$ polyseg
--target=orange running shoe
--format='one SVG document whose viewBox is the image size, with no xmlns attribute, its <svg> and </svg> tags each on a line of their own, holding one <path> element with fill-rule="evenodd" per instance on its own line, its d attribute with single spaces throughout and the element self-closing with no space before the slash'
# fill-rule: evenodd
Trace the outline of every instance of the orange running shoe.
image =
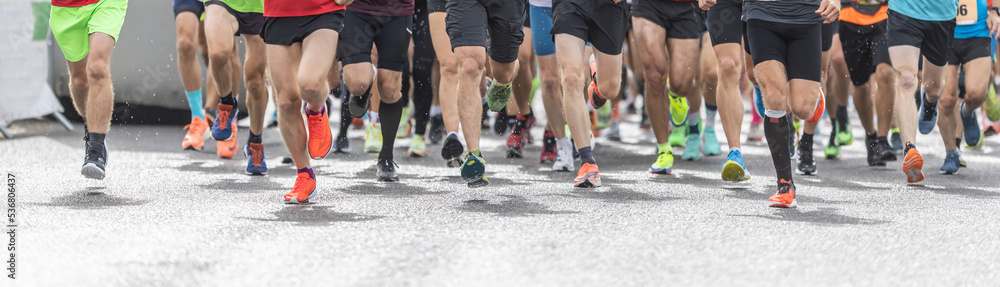
<svg viewBox="0 0 1000 287">
<path fill-rule="evenodd" d="M 364 120 L 360 118 L 352 118 L 351 123 L 352 126 L 356 129 L 362 129 L 364 126 Z"/>
<path fill-rule="evenodd" d="M 819 101 L 812 117 L 806 120 L 806 122 L 813 123 L 818 122 L 822 117 L 825 111 L 825 96 L 822 90 L 822 88 L 819 93 Z"/>
<path fill-rule="evenodd" d="M 796 201 L 795 190 L 795 186 L 791 181 L 783 179 L 779 179 L 779 187 L 776 193 L 769 198 L 769 207 L 786 208 L 795 208 L 797 204 Z"/>
<path fill-rule="evenodd" d="M 594 137 L 600 137 L 601 135 L 601 129 L 598 125 L 597 120 L 596 111 L 590 111 L 589 114 L 591 124 L 590 128 Z"/>
<path fill-rule="evenodd" d="M 319 159 L 323 158 L 331 152 L 333 140 L 332 133 L 327 113 L 325 111 L 326 107 L 325 104 L 318 115 L 309 115 L 307 109 L 306 111 L 308 134 L 308 148 L 311 159 Z"/>
<path fill-rule="evenodd" d="M 907 144 L 904 152 L 905 156 L 904 162 L 902 166 L 902 170 L 907 176 L 908 183 L 916 183 L 921 181 L 925 178 L 922 172 L 923 163 L 923 159 L 922 157 L 912 144 Z"/>
<path fill-rule="evenodd" d="M 237 127 L 235 122 L 230 121 L 231 126 L 232 130 L 232 136 L 229 140 L 216 142 L 217 146 L 217 153 L 221 158 L 230 159 L 235 155 L 238 148 L 238 141 L 236 135 Z"/>
<path fill-rule="evenodd" d="M 186 150 L 192 150 L 201 151 L 204 147 L 204 140 L 203 138 L 209 126 L 205 120 L 196 117 L 192 119 L 190 124 L 185 126 L 184 128 L 187 132 L 182 142 L 182 147 Z"/>
<path fill-rule="evenodd" d="M 316 185 L 316 180 L 310 177 L 308 173 L 304 172 L 299 172 L 292 189 L 290 192 L 284 195 L 284 200 L 286 204 L 300 204 L 309 203 L 310 196 L 314 193 Z"/>
<path fill-rule="evenodd" d="M 574 186 L 584 188 L 597 187 L 601 187 L 601 181 L 599 173 L 598 166 L 594 164 L 584 163 L 578 173 L 576 178 L 574 180 Z"/>
<path fill-rule="evenodd" d="M 595 60 L 590 62 L 591 74 L 591 82 L 587 89 L 588 100 L 588 104 L 594 109 L 599 109 L 605 105 L 608 101 L 600 92 L 597 85 L 596 80 L 596 73 L 597 69 Z"/>
</svg>

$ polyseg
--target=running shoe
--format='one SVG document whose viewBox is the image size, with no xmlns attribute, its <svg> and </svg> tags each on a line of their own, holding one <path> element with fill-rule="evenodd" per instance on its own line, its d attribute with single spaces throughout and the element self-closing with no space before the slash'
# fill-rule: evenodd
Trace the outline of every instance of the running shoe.
<svg viewBox="0 0 1000 287">
<path fill-rule="evenodd" d="M 993 122 L 1000 120 L 1000 100 L 998 100 L 997 95 L 996 86 L 990 84 L 989 90 L 984 103 L 983 108 L 987 118 L 988 119 Z"/>
<path fill-rule="evenodd" d="M 487 89 L 486 100 L 489 110 L 494 112 L 498 112 L 505 107 L 510 99 L 512 92 L 512 84 L 501 85 L 497 81 L 493 81 Z"/>
<path fill-rule="evenodd" d="M 892 127 L 890 131 L 891 132 L 890 141 L 891 150 L 895 151 L 894 152 L 898 153 L 902 152 L 903 148 L 903 144 L 901 139 L 901 135 L 898 127 Z"/>
<path fill-rule="evenodd" d="M 730 182 L 740 182 L 750 180 L 750 174 L 746 168 L 743 156 L 739 150 L 731 150 L 728 155 L 722 171 L 722 180 Z"/>
<path fill-rule="evenodd" d="M 307 172 L 299 172 L 291 191 L 283 196 L 286 204 L 302 204 L 309 203 L 309 199 L 314 192 L 316 187 L 316 180 L 310 176 Z"/>
<path fill-rule="evenodd" d="M 216 141 L 216 145 L 217 153 L 220 158 L 230 159 L 236 154 L 238 147 L 238 141 L 236 136 L 237 130 L 236 123 L 231 121 L 230 123 L 232 132 L 232 136 L 229 140 L 221 141 Z"/>
<path fill-rule="evenodd" d="M 404 112 L 404 118 L 402 118 L 399 125 L 397 129 L 397 133 L 394 135 L 398 138 L 406 138 L 410 135 L 412 128 L 412 124 L 410 119 L 405 110 Z"/>
<path fill-rule="evenodd" d="M 996 124 L 984 123 L 983 129 L 982 127 L 984 137 L 990 137 L 996 135 L 1000 130 Z"/>
<path fill-rule="evenodd" d="M 337 153 L 349 153 L 351 149 L 350 148 L 350 142 L 347 137 L 345 132 L 344 134 L 338 134 L 338 136 L 335 140 L 333 145 L 334 147 L 334 152 Z"/>
<path fill-rule="evenodd" d="M 937 103 L 929 104 L 925 97 L 926 96 L 921 96 L 921 103 L 919 111 L 919 117 L 918 122 L 919 132 L 923 134 L 928 134 L 933 130 L 937 123 L 938 117 L 937 107 Z"/>
<path fill-rule="evenodd" d="M 554 133 L 550 131 L 546 131 L 543 137 L 543 147 L 540 158 L 540 163 L 548 165 L 548 164 L 552 164 L 556 161 L 557 155 L 557 145 Z"/>
<path fill-rule="evenodd" d="M 377 74 L 377 70 L 375 66 L 376 65 L 372 65 L 373 73 L 372 86 L 369 86 L 367 91 L 360 95 L 355 95 L 351 93 L 348 99 L 348 105 L 350 114 L 355 118 L 360 118 L 364 117 L 369 110 L 370 101 L 371 95 L 371 90 L 375 88 L 374 83 L 376 82 Z"/>
<path fill-rule="evenodd" d="M 244 155 L 248 160 L 247 166 L 244 173 L 251 175 L 267 175 L 267 167 L 265 162 L 264 147 L 262 143 L 248 143 L 244 149 Z"/>
<path fill-rule="evenodd" d="M 755 110 L 758 115 L 758 117 L 763 118 L 765 117 L 764 113 L 766 109 L 764 103 L 762 92 L 757 86 L 753 86 L 752 99 L 755 106 Z"/>
<path fill-rule="evenodd" d="M 779 179 L 779 186 L 777 192 L 769 198 L 769 207 L 784 208 L 795 208 L 797 204 L 796 199 L 795 192 L 795 188 L 794 184 L 790 181 L 783 179 Z"/>
<path fill-rule="evenodd" d="M 507 115 L 506 110 L 504 109 L 497 113 L 497 114 L 494 118 L 493 129 L 494 133 L 499 136 L 505 134 L 508 129 L 517 118 Z"/>
<path fill-rule="evenodd" d="M 873 135 L 867 136 L 865 140 L 867 155 L 867 161 L 869 166 L 884 166 L 886 165 L 885 161 L 881 159 L 879 147 L 877 137 Z M 892 151 L 888 151 L 891 153 Z"/>
<path fill-rule="evenodd" d="M 590 111 L 589 113 L 591 126 L 590 124 L 591 133 L 597 136 L 600 136 L 602 131 L 598 124 L 596 113 L 595 111 Z"/>
<path fill-rule="evenodd" d="M 355 129 L 361 129 L 364 127 L 365 123 L 363 119 L 361 118 L 352 118 L 351 121 L 351 126 Z"/>
<path fill-rule="evenodd" d="M 182 147 L 186 150 L 192 150 L 201 151 L 204 147 L 204 136 L 209 126 L 206 121 L 198 117 L 192 119 L 190 124 L 185 126 L 184 128 L 187 132 L 182 142 Z"/>
<path fill-rule="evenodd" d="M 426 149 L 426 144 L 423 137 L 419 136 L 414 136 L 410 144 L 407 154 L 411 157 L 426 157 L 428 153 Z"/>
<path fill-rule="evenodd" d="M 395 169 L 399 166 L 392 160 L 394 159 L 379 158 L 377 162 L 376 174 L 378 181 L 387 182 L 395 182 L 400 180 Z"/>
<path fill-rule="evenodd" d="M 441 152 L 442 156 L 446 161 L 447 167 L 457 167 L 461 166 L 462 162 L 462 158 L 461 157 L 465 149 L 463 145 L 459 140 L 457 134 L 452 134 L 447 137 L 444 142 Z"/>
<path fill-rule="evenodd" d="M 641 113 L 640 125 L 640 129 L 645 130 L 647 131 L 651 129 L 651 123 L 646 110 L 644 106 Z"/>
<path fill-rule="evenodd" d="M 523 133 L 519 133 L 511 132 L 508 136 L 506 143 L 507 152 L 506 154 L 506 158 L 523 158 L 523 153 L 522 151 L 524 143 L 524 138 Z"/>
<path fill-rule="evenodd" d="M 967 145 L 974 147 L 979 145 L 981 141 L 981 132 L 976 113 L 973 111 L 968 111 L 967 114 L 960 111 L 965 110 L 966 106 L 964 100 L 961 104 L 959 112 L 963 125 L 963 129 L 964 139 Z"/>
<path fill-rule="evenodd" d="M 835 144 L 827 144 L 824 150 L 824 157 L 827 159 L 835 159 L 839 157 L 841 152 L 841 147 Z"/>
<path fill-rule="evenodd" d="M 366 153 L 375 154 L 381 152 L 383 136 L 381 130 L 381 123 L 376 123 L 367 126 L 364 137 L 364 150 Z"/>
<path fill-rule="evenodd" d="M 960 167 L 960 160 L 958 152 L 952 153 L 948 152 L 945 157 L 944 162 L 940 170 L 940 174 L 956 174 Z"/>
<path fill-rule="evenodd" d="M 701 141 L 700 134 L 696 134 L 688 133 L 686 141 L 687 141 L 682 157 L 683 160 L 693 161 L 700 160 L 701 156 Z"/>
<path fill-rule="evenodd" d="M 674 93 L 670 92 L 668 97 L 670 101 L 670 110 L 669 108 L 672 123 L 675 127 L 678 126 L 686 125 L 687 121 L 688 114 L 690 109 L 687 99 L 684 97 L 677 97 Z"/>
<path fill-rule="evenodd" d="M 672 155 L 672 151 L 669 150 L 665 151 L 660 151 L 655 162 L 651 165 L 650 169 L 650 173 L 655 174 L 669 175 L 672 174 L 672 167 L 674 160 L 674 156 Z"/>
<path fill-rule="evenodd" d="M 806 175 L 815 175 L 818 173 L 817 169 L 817 165 L 814 159 L 813 154 L 813 145 L 812 140 L 803 139 L 799 141 L 796 151 L 798 155 L 798 163 L 796 171 L 797 174 Z"/>
<path fill-rule="evenodd" d="M 475 188 L 485 186 L 489 184 L 488 180 L 485 176 L 485 162 L 481 157 L 478 149 L 476 150 L 470 151 L 466 154 L 464 163 L 462 164 L 461 173 L 462 178 L 467 182 L 468 187 Z"/>
<path fill-rule="evenodd" d="M 574 186 L 582 188 L 592 188 L 601 186 L 601 179 L 599 174 L 599 170 L 597 165 L 588 163 L 584 163 L 581 168 L 578 172 L 576 177 L 574 180 Z"/>
<path fill-rule="evenodd" d="M 620 120 L 616 119 L 613 119 L 606 133 L 607 138 L 612 141 L 620 142 L 622 139 L 620 131 Z"/>
<path fill-rule="evenodd" d="M 712 156 L 721 154 L 721 148 L 716 135 L 715 132 L 714 126 L 705 126 L 702 132 L 704 144 L 703 153 L 708 156 Z"/>
<path fill-rule="evenodd" d="M 307 107 L 303 109 L 306 116 L 306 123 L 308 130 L 308 139 L 307 144 L 310 157 L 314 159 L 320 159 L 325 157 L 331 152 L 333 139 L 332 132 L 329 122 L 328 114 L 326 110 L 328 107 L 324 105 L 320 110 L 319 114 L 315 115 L 310 115 Z"/>
<path fill-rule="evenodd" d="M 591 82 L 588 88 L 588 101 L 591 107 L 595 110 L 597 110 L 605 106 L 608 100 L 600 93 L 596 79 L 596 71 L 597 73 L 596 61 L 590 61 L 591 75 Z"/>
<path fill-rule="evenodd" d="M 758 125 L 751 124 L 748 133 L 746 142 L 761 142 L 763 139 L 763 134 L 762 125 L 760 124 L 756 124 Z"/>
<path fill-rule="evenodd" d="M 556 156 L 555 161 L 553 164 L 553 170 L 559 172 L 569 172 L 575 169 L 574 156 L 574 148 L 572 144 L 568 145 L 560 145 L 557 141 L 556 148 Z"/>
<path fill-rule="evenodd" d="M 218 141 L 227 141 L 233 139 L 235 135 L 235 129 L 236 127 L 235 123 L 238 111 L 233 105 L 220 104 L 218 106 L 218 114 L 213 126 L 212 127 L 212 138 Z"/>
<path fill-rule="evenodd" d="M 685 147 L 685 139 L 688 132 L 688 125 L 683 125 L 679 126 L 673 128 L 668 138 L 668 142 L 671 146 L 676 147 Z"/>
<path fill-rule="evenodd" d="M 925 178 L 922 172 L 923 164 L 923 159 L 920 154 L 912 144 L 908 144 L 906 148 L 904 161 L 902 168 L 903 173 L 907 175 L 907 179 L 908 183 L 916 183 L 921 181 Z"/>
<path fill-rule="evenodd" d="M 81 174 L 86 178 L 101 180 L 106 176 L 106 168 L 108 156 L 108 150 L 105 142 L 99 142 L 91 143 L 88 136 L 87 138 L 84 163 L 81 170 Z"/>
<path fill-rule="evenodd" d="M 821 88 L 819 94 L 819 100 L 816 108 L 812 116 L 808 119 L 806 119 L 806 122 L 813 123 L 817 122 L 821 119 L 825 112 L 825 97 Z"/>
<path fill-rule="evenodd" d="M 881 160 L 887 162 L 892 161 L 896 161 L 897 157 L 895 153 L 890 145 L 888 140 L 884 137 L 882 137 L 877 140 L 876 149 Z"/>
<path fill-rule="evenodd" d="M 604 129 L 609 127 L 611 123 L 612 117 L 612 105 L 605 105 L 596 111 L 596 124 L 599 129 Z"/>
<path fill-rule="evenodd" d="M 440 144 L 444 138 L 445 132 L 443 117 L 442 115 L 431 116 L 430 122 L 428 138 L 432 145 Z"/>
<path fill-rule="evenodd" d="M 841 127 L 837 128 L 836 138 L 838 145 L 843 146 L 847 146 L 852 144 L 854 140 L 854 135 L 853 137 L 852 131 L 849 124 Z"/>
</svg>

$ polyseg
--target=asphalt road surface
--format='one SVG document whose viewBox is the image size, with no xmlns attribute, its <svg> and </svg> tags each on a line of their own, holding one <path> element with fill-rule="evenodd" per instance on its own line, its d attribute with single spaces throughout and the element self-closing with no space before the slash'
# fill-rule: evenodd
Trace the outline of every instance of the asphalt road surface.
<svg viewBox="0 0 1000 287">
<path fill-rule="evenodd" d="M 311 205 L 284 205 L 280 199 L 293 185 L 294 168 L 279 161 L 286 153 L 277 129 L 268 129 L 264 135 L 270 175 L 257 178 L 242 174 L 246 159 L 219 160 L 211 140 L 204 152 L 180 151 L 181 126 L 114 125 L 109 137 L 110 157 L 108 176 L 104 181 L 86 180 L 79 173 L 83 157 L 82 132 L 62 130 L 55 122 L 25 121 L 11 127 L 17 138 L 0 140 L 0 170 L 17 176 L 17 285 L 22 286 L 366 285 L 475 286 L 762 285 L 931 285 L 995 285 L 1000 283 L 1000 176 L 1000 140 L 990 137 L 981 151 L 963 151 L 969 167 L 950 177 L 937 174 L 945 152 L 938 133 L 917 137 L 926 160 L 926 181 L 908 186 L 897 161 L 884 168 L 867 168 L 860 126 L 853 127 L 857 138 L 839 160 L 818 160 L 820 176 L 797 176 L 799 209 L 768 209 L 767 198 L 775 191 L 773 169 L 765 144 L 748 144 L 744 148 L 753 180 L 739 185 L 719 180 L 723 156 L 706 157 L 696 162 L 677 161 L 674 176 L 651 175 L 646 171 L 656 156 L 651 134 L 638 129 L 633 117 L 623 125 L 624 144 L 599 139 L 595 153 L 602 170 L 604 187 L 593 189 L 572 188 L 573 173 L 556 173 L 537 163 L 541 140 L 526 149 L 527 159 L 503 159 L 504 138 L 483 133 L 490 186 L 469 190 L 455 169 L 447 168 L 439 155 L 440 145 L 430 146 L 430 158 L 405 158 L 408 138 L 396 141 L 402 182 L 384 183 L 375 181 L 374 158 L 367 154 L 333 155 L 314 163 L 320 185 Z M 352 146 L 359 151 L 361 130 L 354 130 Z M 240 129 L 240 141 L 245 143 L 246 129 Z M 532 131 L 539 140 L 541 129 Z"/>
</svg>

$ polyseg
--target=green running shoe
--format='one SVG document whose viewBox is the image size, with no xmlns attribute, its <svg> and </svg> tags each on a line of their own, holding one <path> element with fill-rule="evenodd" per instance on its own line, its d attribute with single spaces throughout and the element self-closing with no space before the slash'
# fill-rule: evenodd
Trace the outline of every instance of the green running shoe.
<svg viewBox="0 0 1000 287">
<path fill-rule="evenodd" d="M 403 108 L 401 116 L 399 125 L 397 129 L 396 138 L 405 138 L 409 136 L 412 128 L 411 119 L 411 110 L 408 104 Z"/>
<path fill-rule="evenodd" d="M 610 125 L 612 114 L 612 108 L 610 104 L 606 104 L 597 110 L 596 113 L 597 123 L 597 127 L 602 130 L 606 128 Z"/>
<path fill-rule="evenodd" d="M 364 139 L 364 152 L 372 154 L 375 156 L 381 151 L 382 145 L 382 139 L 381 124 L 377 122 L 376 124 L 368 125 L 365 132 Z"/>
<path fill-rule="evenodd" d="M 533 79 L 532 84 L 532 89 L 531 87 L 529 102 L 533 102 L 537 91 L 540 87 L 541 85 L 541 81 L 539 76 L 537 76 Z"/>
<path fill-rule="evenodd" d="M 689 111 L 689 107 L 687 99 L 683 97 L 679 97 L 672 92 L 669 93 L 670 107 L 670 111 L 671 121 L 674 126 L 681 126 L 686 124 Z"/>
<path fill-rule="evenodd" d="M 489 184 L 489 182 L 485 176 L 485 162 L 480 155 L 480 151 L 477 149 L 468 152 L 465 157 L 465 160 L 461 168 L 461 176 L 467 183 L 469 188 L 475 188 L 485 186 Z"/>
<path fill-rule="evenodd" d="M 846 125 L 839 127 L 836 134 L 836 139 L 839 146 L 845 146 L 853 144 L 854 138 L 849 124 Z"/>
<path fill-rule="evenodd" d="M 688 132 L 688 127 L 685 123 L 685 125 L 679 126 L 674 127 L 672 131 L 669 136 L 668 141 L 671 146 L 678 147 L 683 147 L 685 144 L 685 139 Z"/>
<path fill-rule="evenodd" d="M 494 80 L 488 89 L 487 94 L 487 103 L 490 110 L 494 112 L 498 112 L 505 107 L 509 100 L 512 92 L 511 85 L 510 83 L 503 85 Z"/>
<path fill-rule="evenodd" d="M 650 169 L 650 173 L 655 174 L 659 174 L 668 175 L 672 174 L 672 166 L 674 161 L 674 157 L 671 150 L 667 150 L 665 151 L 660 151 L 658 154 L 657 159 L 652 165 Z"/>
<path fill-rule="evenodd" d="M 418 136 L 414 136 L 410 144 L 407 154 L 411 157 L 427 157 L 426 143 L 423 138 L 424 137 Z"/>
<path fill-rule="evenodd" d="M 827 159 L 834 159 L 839 157 L 841 150 L 840 146 L 836 145 L 827 145 L 824 151 L 825 157 Z"/>
</svg>

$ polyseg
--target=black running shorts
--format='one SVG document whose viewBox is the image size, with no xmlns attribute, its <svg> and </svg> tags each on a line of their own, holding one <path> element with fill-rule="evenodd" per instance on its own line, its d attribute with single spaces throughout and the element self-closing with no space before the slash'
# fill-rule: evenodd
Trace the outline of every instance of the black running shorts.
<svg viewBox="0 0 1000 287">
<path fill-rule="evenodd" d="M 310 35 L 314 32 L 321 29 L 328 29 L 339 33 L 344 26 L 344 10 L 331 12 L 317 15 L 294 17 L 267 17 L 260 34 L 266 44 L 291 46 L 293 43 L 302 42 Z"/>
<path fill-rule="evenodd" d="M 206 1 L 204 5 L 218 5 L 223 7 L 232 15 L 236 18 L 239 26 L 234 36 L 238 36 L 243 34 L 248 35 L 259 35 L 264 23 L 265 18 L 262 13 L 244 12 L 238 12 L 223 2 L 215 0 L 210 1 Z"/>
<path fill-rule="evenodd" d="M 827 52 L 831 48 L 833 41 L 833 36 L 839 32 L 839 20 L 831 23 L 825 24 L 822 25 L 822 51 Z"/>
<path fill-rule="evenodd" d="M 878 65 L 884 63 L 891 65 L 886 37 L 887 25 L 886 21 L 882 21 L 871 25 L 860 25 L 848 22 L 840 21 L 840 34 L 845 61 L 847 65 L 852 83 L 856 86 L 860 86 L 869 82 L 871 75 L 875 72 Z"/>
<path fill-rule="evenodd" d="M 396 17 L 382 16 L 377 16 L 351 11 L 347 11 L 345 16 L 344 27 L 341 34 L 341 43 L 346 50 L 341 58 L 342 64 L 347 65 L 357 63 L 371 63 L 371 52 L 374 44 L 378 52 L 378 59 L 377 68 L 395 71 L 401 71 L 408 66 L 408 45 L 410 41 L 412 24 L 412 16 L 400 16 Z"/>
<path fill-rule="evenodd" d="M 736 0 L 718 0 L 716 4 L 708 12 L 708 28 L 713 46 L 728 43 L 741 43 L 744 33 L 744 23 L 741 19 L 742 9 L 742 1 Z"/>
<path fill-rule="evenodd" d="M 635 6 L 631 12 L 633 17 L 638 17 L 646 19 L 662 27 L 666 30 L 666 34 L 667 38 L 676 39 L 700 39 L 704 26 L 704 20 L 700 12 L 697 2 L 680 2 L 656 0 L 634 0 Z"/>
<path fill-rule="evenodd" d="M 175 17 L 181 13 L 185 12 L 189 12 L 193 13 L 200 18 L 204 12 L 206 6 L 201 1 L 197 0 L 174 0 L 172 4 Z"/>
<path fill-rule="evenodd" d="M 552 14 L 553 18 L 553 26 L 550 32 L 552 35 L 567 34 L 584 40 L 590 43 L 592 47 L 605 54 L 614 55 L 621 54 L 625 37 L 630 26 L 630 9 L 625 0 L 617 4 L 610 0 L 553 0 Z"/>
<path fill-rule="evenodd" d="M 747 30 L 748 42 L 752 53 L 755 66 L 765 61 L 776 60 L 784 65 L 788 79 L 802 79 L 819 82 L 821 78 L 821 48 L 822 28 L 820 23 L 812 24 L 794 24 L 780 23 L 754 19 L 747 22 Z"/>
<path fill-rule="evenodd" d="M 955 65 L 964 64 L 976 59 L 986 57 L 990 57 L 991 47 L 990 38 L 984 37 L 973 37 L 975 38 L 954 39 L 948 63 L 950 65 Z"/>
<path fill-rule="evenodd" d="M 949 57 L 956 24 L 954 19 L 947 21 L 926 21 L 912 18 L 897 12 L 890 9 L 888 12 L 888 41 L 889 47 L 905 45 L 917 47 L 928 61 L 935 66 L 943 66 L 947 64 Z"/>
<path fill-rule="evenodd" d="M 452 48 L 467 46 L 475 46 L 486 47 L 491 58 L 500 63 L 511 63 L 517 59 L 520 46 L 524 38 L 523 27 L 527 12 L 527 0 L 448 0 L 447 5 L 447 14 L 446 18 L 447 32 L 451 41 Z"/>
</svg>

